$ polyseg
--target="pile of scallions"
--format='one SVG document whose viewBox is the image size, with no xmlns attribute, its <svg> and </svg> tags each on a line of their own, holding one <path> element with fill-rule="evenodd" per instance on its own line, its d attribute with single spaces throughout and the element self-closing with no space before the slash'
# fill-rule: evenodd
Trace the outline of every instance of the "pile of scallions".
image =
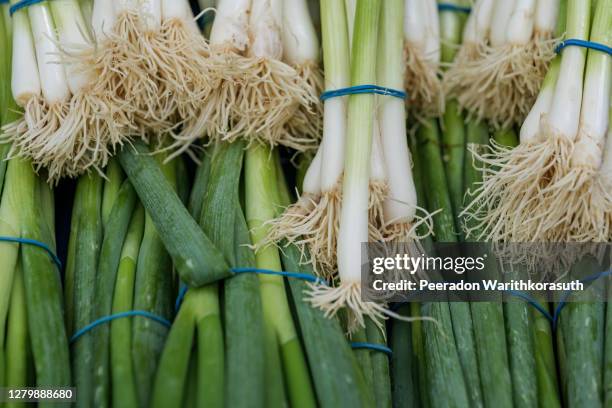
<svg viewBox="0 0 612 408">
<path fill-rule="evenodd" d="M 591 280 L 585 293 L 605 300 L 612 229 L 612 55 L 612 0 L 14 0 L 0 2 L 0 404 L 5 404 L 6 389 L 64 389 L 59 403 L 38 398 L 39 406 L 118 407 L 488 407 L 604 407 L 612 402 L 612 304 L 577 300 L 570 295 L 552 300 L 539 293 L 504 293 L 497 298 L 468 297 L 456 302 L 446 290 L 437 298 L 397 302 L 390 292 L 372 300 L 364 273 L 371 249 L 423 258 L 449 250 L 458 257 L 471 256 L 470 248 L 494 244 L 485 254 L 485 271 L 507 282 L 538 269 L 562 268 L 559 281 L 583 278 L 583 271 L 605 270 Z M 544 261 L 535 248 L 508 272 L 496 263 L 494 248 L 516 243 L 604 244 L 579 259 L 569 250 L 560 263 Z M 389 280 L 432 278 L 423 269 L 410 274 L 397 268 L 383 276 Z M 6 406 L 24 406 L 12 399 Z"/>
</svg>

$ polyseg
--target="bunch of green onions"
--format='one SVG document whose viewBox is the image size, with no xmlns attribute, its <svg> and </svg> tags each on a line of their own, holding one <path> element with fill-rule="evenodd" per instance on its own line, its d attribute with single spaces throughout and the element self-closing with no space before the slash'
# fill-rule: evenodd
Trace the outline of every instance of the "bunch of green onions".
<svg viewBox="0 0 612 408">
<path fill-rule="evenodd" d="M 562 242 L 570 241 L 606 241 L 610 240 L 608 222 L 607 165 L 604 161 L 604 147 L 609 124 L 611 57 L 604 52 L 577 47 L 566 47 L 553 63 L 536 101 L 521 128 L 519 146 L 513 149 L 495 145 L 490 154 L 483 154 L 481 158 L 492 169 L 487 174 L 467 212 L 482 228 L 480 236 L 498 240 Z M 567 12 L 566 37 L 610 44 L 610 4 L 605 1 L 593 3 L 568 1 Z"/>
<path fill-rule="evenodd" d="M 0 386 L 12 389 L 20 389 L 26 387 L 69 387 L 71 380 L 67 338 L 63 322 L 63 306 L 59 275 L 61 266 L 55 256 L 50 256 L 55 250 L 55 228 L 53 192 L 35 173 L 29 161 L 17 159 L 6 160 L 11 146 L 2 144 L 0 148 L 0 221 L 0 292 Z M 11 69 L 11 21 L 7 3 L 0 6 L 0 43 L 3 53 L 0 69 L 2 80 L 0 84 L 0 123 L 10 123 L 18 118 L 17 109 L 10 93 L 9 73 Z M 7 406 L 17 406 L 20 401 L 8 401 Z M 39 243 L 41 247 L 27 242 Z M 48 252 L 41 246 L 46 246 Z"/>
</svg>

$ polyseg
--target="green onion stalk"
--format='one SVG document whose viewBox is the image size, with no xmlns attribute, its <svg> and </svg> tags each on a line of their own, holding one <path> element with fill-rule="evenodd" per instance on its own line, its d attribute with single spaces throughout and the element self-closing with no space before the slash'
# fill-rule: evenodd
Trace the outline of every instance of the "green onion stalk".
<svg viewBox="0 0 612 408">
<path fill-rule="evenodd" d="M 267 358 L 266 377 L 269 389 L 266 405 L 271 406 L 282 402 L 287 398 L 293 406 L 316 406 L 316 401 L 303 349 L 291 313 L 290 307 L 285 291 L 285 284 L 283 278 L 278 276 L 259 275 L 260 288 L 265 325 L 266 354 Z M 251 240 L 256 246 L 265 240 L 269 229 L 266 223 L 276 216 L 276 206 L 279 200 L 276 171 L 276 166 L 271 154 L 277 154 L 266 147 L 258 145 L 248 148 L 245 154 L 245 211 L 247 223 L 250 230 Z M 257 268 L 281 271 L 282 267 L 279 251 L 274 245 L 268 245 L 259 249 L 256 253 L 255 264 Z M 285 373 L 284 380 L 276 376 L 281 373 Z M 284 395 L 283 382 L 287 391 L 287 396 Z"/>
<path fill-rule="evenodd" d="M 0 246 L 2 253 L 2 301 L 0 305 L 0 384 L 5 387 L 20 388 L 28 386 L 47 387 L 68 387 L 71 378 L 67 337 L 63 317 L 63 306 L 58 266 L 43 249 L 30 245 L 4 242 Z M 29 239 L 45 243 L 51 250 L 55 251 L 53 194 L 47 185 L 37 178 L 30 162 L 26 160 L 12 159 L 2 166 L 2 188 L 0 198 L 0 236 Z M 13 122 L 19 118 L 18 108 L 10 94 L 9 75 L 11 71 L 11 49 L 12 40 L 8 4 L 0 8 L 0 41 L 5 54 L 0 68 L 4 73 L 5 80 L 1 85 L 2 109 L 0 116 L 2 124 Z M 5 154 L 9 146 L 2 146 L 1 151 Z M 8 406 L 20 406 L 10 402 Z M 42 402 L 41 407 L 50 405 Z"/>
<path fill-rule="evenodd" d="M 471 118 L 488 121 L 497 128 L 503 128 L 522 123 L 534 103 L 550 63 L 554 57 L 554 48 L 558 40 L 555 38 L 555 28 L 561 0 L 514 0 L 499 2 L 488 0 L 480 0 L 475 3 L 464 30 L 464 42 L 455 61 L 448 72 L 445 84 L 450 95 L 456 97 L 461 107 L 467 110 Z"/>
<path fill-rule="evenodd" d="M 428 382 L 431 388 L 429 397 L 432 405 L 436 405 L 453 393 L 459 393 L 460 397 L 465 399 L 465 404 L 476 406 L 483 406 L 480 374 L 478 370 L 477 354 L 470 306 L 469 302 L 456 302 L 446 303 L 437 302 L 423 304 L 421 314 L 435 320 L 439 325 L 424 324 L 424 328 L 426 364 L 432 366 L 427 368 Z M 423 167 L 422 171 L 426 200 L 430 211 L 439 211 L 432 215 L 433 225 L 433 235 L 438 242 L 453 243 L 458 242 L 458 235 L 455 229 L 455 221 L 453 217 L 451 200 L 448 190 L 440 146 L 440 138 L 437 120 L 431 118 L 419 127 L 416 137 L 418 145 L 419 160 Z"/>
<path fill-rule="evenodd" d="M 493 404 L 510 407 L 517 403 L 537 405 L 537 386 L 535 378 L 534 350 L 531 342 L 530 307 L 524 301 L 512 302 L 502 305 L 501 297 L 492 302 L 471 302 L 470 304 L 482 387 L 483 401 L 486 406 Z M 466 142 L 475 150 L 487 148 L 489 141 L 489 130 L 486 124 L 472 120 L 467 123 Z M 466 193 L 475 188 L 482 179 L 482 172 L 476 167 L 480 166 L 470 150 L 465 160 L 464 181 Z M 493 256 L 489 253 L 485 266 L 488 276 L 499 276 L 498 266 Z"/>
<path fill-rule="evenodd" d="M 423 118 L 440 115 L 444 110 L 444 99 L 442 93 L 442 85 L 439 75 L 441 60 L 441 35 L 438 9 L 436 0 L 406 0 L 404 15 L 404 44 L 405 88 L 408 92 L 407 105 L 411 115 L 417 118 Z"/>
<path fill-rule="evenodd" d="M 463 206 L 464 190 L 464 179 L 463 175 L 464 169 L 465 145 L 466 136 L 465 131 L 465 117 L 456 99 L 449 98 L 445 102 L 445 108 L 441 118 L 440 125 L 442 129 L 442 148 L 445 172 L 457 230 L 461 232 L 459 217 L 460 210 Z M 454 11 L 440 11 L 441 55 L 442 66 L 452 63 L 456 55 L 462 39 L 462 31 L 465 24 L 465 17 Z M 450 3 L 459 6 L 467 6 L 465 1 L 455 0 Z M 447 76 L 443 76 L 443 80 L 447 81 Z"/>
<path fill-rule="evenodd" d="M 598 407 L 603 406 L 604 396 L 603 382 L 604 376 L 606 319 L 605 315 L 606 305 L 601 302 L 574 300 L 569 300 L 561 312 L 561 332 L 557 334 L 562 336 L 564 350 L 562 372 L 565 400 L 566 406 L 589 406 Z M 587 256 L 574 264 L 570 271 L 570 275 L 581 276 L 584 270 L 595 270 L 601 266 L 593 256 Z M 584 295 L 595 298 L 605 298 L 605 291 L 606 285 L 601 283 L 589 286 Z"/>
<path fill-rule="evenodd" d="M 70 60 L 72 54 L 66 54 L 63 44 L 69 44 L 80 52 L 93 49 L 90 25 L 84 18 L 78 0 L 44 1 L 21 9 L 13 15 L 13 59 L 12 92 L 17 103 L 24 111 L 24 116 L 6 124 L 3 140 L 12 142 L 11 155 L 31 159 L 37 168 L 47 168 L 49 181 L 56 181 L 63 176 L 75 177 L 90 169 L 101 169 L 105 167 L 115 148 L 122 142 L 121 135 L 130 126 L 127 118 L 111 109 L 111 98 L 102 88 L 97 76 L 74 66 Z"/>
</svg>

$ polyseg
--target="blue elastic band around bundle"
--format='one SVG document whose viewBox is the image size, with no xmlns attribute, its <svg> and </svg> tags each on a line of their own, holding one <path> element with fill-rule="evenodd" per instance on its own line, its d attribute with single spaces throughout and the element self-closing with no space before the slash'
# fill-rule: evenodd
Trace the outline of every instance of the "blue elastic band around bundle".
<svg viewBox="0 0 612 408">
<path fill-rule="evenodd" d="M 351 348 L 356 349 L 366 349 L 381 352 L 387 354 L 390 358 L 393 354 L 392 350 L 389 347 L 379 344 L 363 342 L 351 342 L 350 344 Z"/>
<path fill-rule="evenodd" d="M 471 7 L 456 5 L 458 4 L 446 3 L 438 3 L 438 10 L 441 11 L 448 11 L 464 13 L 468 14 L 471 13 Z"/>
<path fill-rule="evenodd" d="M 16 12 L 22 9 L 42 2 L 46 0 L 21 0 L 10 7 L 9 12 L 11 16 Z"/>
<path fill-rule="evenodd" d="M 563 309 L 567 304 L 567 300 L 573 291 L 569 290 L 563 293 L 552 315 L 535 299 L 523 292 L 515 291 L 508 291 L 512 295 L 518 297 L 524 300 L 533 307 L 550 321 L 554 330 L 556 330 L 560 314 Z M 579 281 L 584 284 L 592 282 L 604 277 L 612 276 L 612 270 L 610 270 L 591 275 Z"/>
<path fill-rule="evenodd" d="M 171 322 L 164 318 L 149 312 L 140 310 L 133 310 L 131 311 L 121 312 L 98 319 L 79 330 L 70 338 L 70 343 L 73 343 L 81 337 L 95 328 L 102 325 L 118 319 L 130 317 L 144 317 L 156 322 L 168 328 L 172 326 Z"/>
<path fill-rule="evenodd" d="M 241 268 L 232 268 L 231 271 L 235 274 L 240 274 L 249 273 L 269 275 L 280 276 L 290 278 L 297 279 L 327 286 L 330 284 L 325 280 L 312 275 L 305 273 L 281 271 L 277 271 L 266 269 L 246 267 Z M 187 285 L 182 284 L 175 302 L 175 310 L 177 313 L 189 288 Z"/>
<path fill-rule="evenodd" d="M 59 258 L 52 250 L 48 245 L 42 242 L 26 238 L 21 238 L 4 236 L 0 236 L 0 242 L 5 242 L 18 243 L 26 245 L 34 246 L 42 249 L 47 253 L 60 270 L 62 269 L 62 264 Z"/>
<path fill-rule="evenodd" d="M 563 49 L 569 46 L 576 46 L 591 49 L 602 52 L 609 54 L 607 55 L 612 55 L 612 47 L 604 44 L 589 41 L 578 39 L 567 39 L 558 44 L 554 51 L 559 54 Z"/>
<path fill-rule="evenodd" d="M 403 91 L 371 84 L 366 84 L 364 85 L 360 85 L 326 91 L 322 93 L 320 97 L 321 101 L 333 98 L 351 95 L 366 94 L 375 94 L 395 97 L 400 99 L 404 99 L 407 97 L 407 93 Z"/>
</svg>

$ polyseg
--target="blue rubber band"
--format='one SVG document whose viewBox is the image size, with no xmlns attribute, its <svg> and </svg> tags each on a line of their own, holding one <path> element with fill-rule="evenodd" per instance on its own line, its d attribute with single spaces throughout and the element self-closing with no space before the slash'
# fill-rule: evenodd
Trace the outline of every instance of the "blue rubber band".
<svg viewBox="0 0 612 408">
<path fill-rule="evenodd" d="M 441 11 L 448 11 L 464 13 L 468 14 L 471 13 L 471 7 L 463 6 L 458 5 L 450 3 L 438 3 L 438 10 Z"/>
<path fill-rule="evenodd" d="M 55 264 L 56 264 L 61 271 L 62 268 L 62 264 L 59 258 L 52 250 L 47 244 L 35 240 L 24 238 L 11 237 L 5 236 L 0 236 L 0 242 L 8 242 L 17 243 L 34 246 L 42 249 L 47 252 L 47 253 Z"/>
<path fill-rule="evenodd" d="M 544 316 L 552 323 L 554 323 L 554 318 L 538 301 L 527 294 L 519 291 L 511 290 L 507 292 L 514 296 L 522 299 L 526 302 L 533 307 Z"/>
<path fill-rule="evenodd" d="M 385 353 L 386 354 L 390 357 L 392 357 L 393 353 L 391 349 L 389 347 L 379 344 L 370 343 L 364 342 L 351 342 L 350 344 L 352 349 L 366 349 Z"/>
<path fill-rule="evenodd" d="M 599 43 L 578 39 L 567 39 L 558 44 L 554 51 L 559 54 L 563 49 L 569 46 L 577 46 L 603 52 L 608 54 L 612 56 L 612 47 Z"/>
<path fill-rule="evenodd" d="M 135 316 L 148 318 L 168 328 L 172 326 L 171 322 L 164 318 L 149 312 L 140 310 L 133 310 L 131 311 L 122 312 L 107 316 L 101 318 L 89 324 L 78 331 L 70 338 L 70 343 L 73 343 L 81 337 L 95 328 L 102 325 L 117 319 L 129 317 L 135 317 Z"/>
<path fill-rule="evenodd" d="M 365 85 L 360 85 L 326 91 L 322 93 L 320 97 L 321 101 L 333 98 L 351 95 L 364 94 L 376 94 L 386 96 L 390 96 L 402 99 L 407 98 L 407 93 L 403 91 L 371 84 L 367 84 Z"/>
<path fill-rule="evenodd" d="M 11 16 L 16 12 L 22 9 L 42 2 L 46 0 L 21 0 L 13 5 L 9 8 L 9 12 Z"/>
<path fill-rule="evenodd" d="M 175 303 L 175 313 L 179 313 L 178 312 L 186 294 L 189 288 L 186 284 L 181 284 Z"/>
<path fill-rule="evenodd" d="M 250 273 L 281 276 L 289 278 L 293 278 L 311 282 L 317 284 L 321 284 L 327 286 L 329 286 L 328 282 L 311 274 L 294 272 L 278 271 L 269 270 L 269 269 L 252 268 L 246 267 L 248 268 L 232 268 L 231 271 L 235 274 Z"/>
<path fill-rule="evenodd" d="M 564 292 L 562 296 L 555 309 L 553 316 L 553 329 L 556 329 L 560 314 L 563 309 L 567 304 L 567 300 L 573 291 L 569 290 Z M 612 276 L 612 270 L 610 270 L 591 275 L 579 281 L 584 284 L 592 282 L 604 277 Z"/>
<path fill-rule="evenodd" d="M 325 280 L 312 275 L 305 273 L 281 271 L 277 271 L 266 269 L 244 267 L 242 268 L 232 268 L 231 271 L 235 274 L 253 273 L 258 274 L 272 275 L 298 279 L 322 285 L 329 286 L 329 283 Z M 175 302 L 175 312 L 178 312 L 186 294 L 189 288 L 187 285 L 181 284 L 177 298 Z"/>
</svg>

